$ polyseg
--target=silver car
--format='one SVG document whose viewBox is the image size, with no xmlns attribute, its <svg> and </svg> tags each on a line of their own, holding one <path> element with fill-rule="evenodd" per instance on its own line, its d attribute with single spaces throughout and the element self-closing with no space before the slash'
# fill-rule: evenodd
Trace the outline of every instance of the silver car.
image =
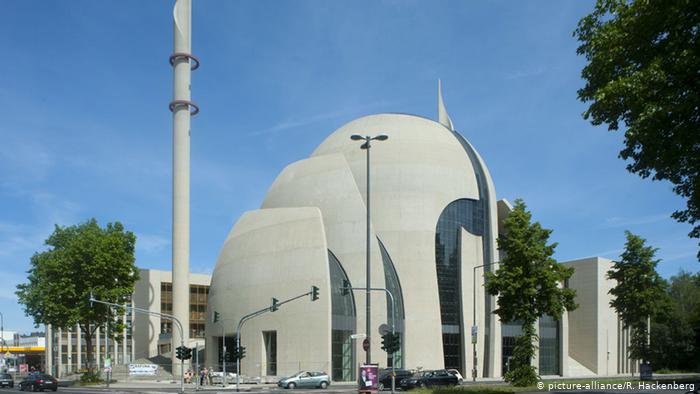
<svg viewBox="0 0 700 394">
<path fill-rule="evenodd" d="M 299 387 L 299 388 L 306 387 L 315 387 L 323 389 L 327 388 L 330 383 L 330 376 L 325 372 L 301 371 L 291 376 L 278 381 L 278 386 L 284 388 L 293 389 Z"/>
</svg>

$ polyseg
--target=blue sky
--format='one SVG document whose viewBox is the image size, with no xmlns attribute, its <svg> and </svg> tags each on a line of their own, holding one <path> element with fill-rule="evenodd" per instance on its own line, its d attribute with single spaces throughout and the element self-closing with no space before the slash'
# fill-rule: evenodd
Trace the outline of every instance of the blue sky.
<svg viewBox="0 0 700 394">
<path fill-rule="evenodd" d="M 667 278 L 682 269 L 698 272 L 697 241 L 686 238 L 691 226 L 677 223 L 668 216 L 685 205 L 667 183 L 649 181 L 628 173 L 618 156 L 623 136 L 589 124 L 580 116 L 586 107 L 575 99 L 584 60 L 575 54 L 577 44 L 572 34 L 578 20 L 593 9 L 592 1 L 325 1 L 193 0 L 193 52 L 202 59 L 202 67 L 193 74 L 193 98 L 203 110 L 192 122 L 191 178 L 191 271 L 212 272 L 224 237 L 243 211 L 258 208 L 268 187 L 285 165 L 308 156 L 329 133 L 358 116 L 383 112 L 402 112 L 436 118 L 437 79 L 442 78 L 446 106 L 455 125 L 482 154 L 494 179 L 498 198 L 523 198 L 539 222 L 554 230 L 551 240 L 559 242 L 556 258 L 566 260 L 597 255 L 615 259 L 623 246 L 625 228 L 644 237 L 659 250 L 661 274 Z M 71 225 L 95 217 L 101 224 L 118 220 L 137 235 L 137 265 L 147 268 L 169 269 L 171 216 L 171 116 L 166 107 L 172 96 L 172 72 L 167 59 L 172 50 L 172 1 L 10 1 L 4 2 L 0 20 L 0 44 L 5 58 L 0 64 L 0 304 L 7 330 L 31 331 L 33 324 L 17 303 L 13 288 L 25 280 L 31 254 L 41 250 L 54 225 Z"/>
</svg>

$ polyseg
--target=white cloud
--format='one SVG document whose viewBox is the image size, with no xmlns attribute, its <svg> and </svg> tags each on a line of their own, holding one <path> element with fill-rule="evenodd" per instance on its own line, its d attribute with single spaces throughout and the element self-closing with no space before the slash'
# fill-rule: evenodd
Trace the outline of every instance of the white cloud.
<svg viewBox="0 0 700 394">
<path fill-rule="evenodd" d="M 160 251 L 165 248 L 171 244 L 171 239 L 160 235 L 150 234 L 143 234 L 137 233 L 136 236 L 137 239 L 136 244 L 136 248 L 144 253 L 148 254 Z"/>
<path fill-rule="evenodd" d="M 663 214 L 656 214 L 638 217 L 634 218 L 612 217 L 606 219 L 604 226 L 609 228 L 626 227 L 642 225 L 651 224 L 657 223 L 666 220 L 673 220 L 670 218 L 670 214 L 665 213 Z"/>
</svg>

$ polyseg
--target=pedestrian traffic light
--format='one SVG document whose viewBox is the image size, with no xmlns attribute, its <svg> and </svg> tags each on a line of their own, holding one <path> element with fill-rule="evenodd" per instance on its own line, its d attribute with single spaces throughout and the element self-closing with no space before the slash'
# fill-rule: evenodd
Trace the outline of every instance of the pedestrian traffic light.
<svg viewBox="0 0 700 394">
<path fill-rule="evenodd" d="M 311 300 L 314 301 L 318 300 L 319 298 L 319 288 L 316 286 L 312 286 L 311 293 Z"/>
<path fill-rule="evenodd" d="M 341 294 L 344 296 L 348 295 L 350 292 L 351 288 L 351 284 L 348 280 L 344 279 L 343 282 L 343 286 L 341 289 Z"/>
<path fill-rule="evenodd" d="M 272 300 L 272 305 L 270 309 L 271 312 L 277 311 L 279 307 L 278 304 L 279 303 L 278 299 L 277 299 L 273 297 Z"/>
<path fill-rule="evenodd" d="M 218 322 L 220 317 L 219 313 L 216 311 L 214 311 L 213 320 L 214 323 Z"/>
</svg>

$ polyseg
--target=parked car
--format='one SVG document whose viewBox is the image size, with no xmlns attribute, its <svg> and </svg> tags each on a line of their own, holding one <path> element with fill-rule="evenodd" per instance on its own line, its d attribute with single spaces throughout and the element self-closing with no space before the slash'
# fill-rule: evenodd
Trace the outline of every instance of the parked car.
<svg viewBox="0 0 700 394">
<path fill-rule="evenodd" d="M 381 391 L 385 389 L 391 388 L 391 375 L 392 369 L 390 368 L 380 370 L 378 378 L 378 390 Z M 399 387 L 402 379 L 408 378 L 413 375 L 411 371 L 403 369 L 396 369 L 395 371 L 396 375 L 395 380 L 395 387 Z"/>
<path fill-rule="evenodd" d="M 426 371 L 408 378 L 401 380 L 400 387 L 404 390 L 408 390 L 419 387 L 446 386 L 453 386 L 458 384 L 458 378 L 450 373 L 446 370 L 442 369 L 443 370 Z"/>
<path fill-rule="evenodd" d="M 323 389 L 327 388 L 330 384 L 330 376 L 325 372 L 301 371 L 291 376 L 284 378 L 278 381 L 278 386 L 284 388 L 293 389 L 299 387 L 315 387 Z"/>
<path fill-rule="evenodd" d="M 8 387 L 13 388 L 14 386 L 14 381 L 12 375 L 11 375 L 7 373 L 0 373 L 0 387 Z"/>
<path fill-rule="evenodd" d="M 46 389 L 49 389 L 53 391 L 57 391 L 58 386 L 58 382 L 53 376 L 41 373 L 34 373 L 27 376 L 18 384 L 20 391 L 25 391 L 29 390 L 34 391 L 42 391 Z"/>
<path fill-rule="evenodd" d="M 458 379 L 458 384 L 462 384 L 464 380 L 463 377 L 458 370 L 454 369 L 448 369 L 447 372 L 457 377 Z"/>
</svg>

